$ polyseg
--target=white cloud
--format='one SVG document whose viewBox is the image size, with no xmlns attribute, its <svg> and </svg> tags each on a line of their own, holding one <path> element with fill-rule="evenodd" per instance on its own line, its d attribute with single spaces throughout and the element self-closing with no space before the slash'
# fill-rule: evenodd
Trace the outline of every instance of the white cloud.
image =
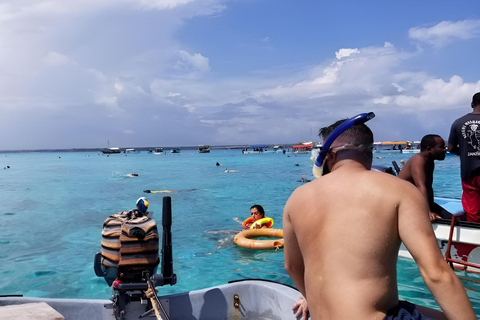
<svg viewBox="0 0 480 320">
<path fill-rule="evenodd" d="M 196 1 L 194 0 L 137 0 L 131 1 L 147 9 L 156 9 L 160 10 L 167 9 L 172 9 L 179 6 L 185 5 L 191 2 Z"/>
<path fill-rule="evenodd" d="M 118 109 L 118 105 L 117 101 L 118 101 L 117 97 L 99 97 L 95 99 L 95 102 L 98 104 L 103 105 L 113 110 L 117 110 Z"/>
<path fill-rule="evenodd" d="M 179 53 L 180 58 L 178 62 L 177 61 L 177 65 L 186 68 L 193 68 L 194 70 L 195 71 L 206 72 L 210 71 L 209 60 L 209 59 L 205 57 L 198 53 L 192 54 L 189 53 L 183 50 L 180 50 Z"/>
<path fill-rule="evenodd" d="M 409 37 L 418 41 L 427 43 L 434 46 L 439 47 L 446 45 L 457 39 L 468 40 L 466 39 L 477 38 L 480 36 L 480 20 L 464 20 L 456 22 L 448 21 L 443 21 L 432 27 L 414 27 L 409 30 Z"/>
<path fill-rule="evenodd" d="M 70 62 L 67 56 L 64 55 L 57 52 L 49 52 L 46 57 L 45 59 L 45 63 L 50 66 L 66 65 L 67 64 Z"/>
<path fill-rule="evenodd" d="M 337 59 L 341 59 L 347 57 L 348 57 L 354 54 L 358 54 L 360 53 L 358 49 L 357 48 L 353 49 L 347 48 L 343 48 L 336 52 L 335 54 Z"/>
<path fill-rule="evenodd" d="M 425 111 L 432 110 L 440 110 L 445 109 L 449 110 L 457 108 L 465 109 L 466 105 L 462 103 L 466 97 L 469 98 L 476 92 L 480 92 L 480 80 L 475 83 L 465 83 L 461 77 L 457 76 L 452 76 L 447 83 L 441 79 L 432 78 L 424 83 L 420 94 L 416 95 L 410 95 L 408 93 L 394 97 L 393 102 L 404 110 L 412 112 L 415 112 L 419 110 Z"/>
</svg>

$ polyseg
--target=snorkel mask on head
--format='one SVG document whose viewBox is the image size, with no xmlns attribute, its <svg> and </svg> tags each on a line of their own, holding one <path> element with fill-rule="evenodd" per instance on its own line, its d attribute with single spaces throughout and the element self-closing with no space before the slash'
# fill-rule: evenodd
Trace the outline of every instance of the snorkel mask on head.
<svg viewBox="0 0 480 320">
<path fill-rule="evenodd" d="M 321 177 L 324 173 L 324 168 L 328 153 L 338 148 L 331 149 L 330 147 L 335 140 L 344 132 L 352 126 L 362 124 L 366 122 L 375 117 L 375 115 L 372 111 L 368 113 L 362 113 L 355 116 L 347 120 L 339 125 L 327 138 L 324 142 L 322 149 L 319 154 L 314 163 L 313 170 L 313 174 L 315 178 Z M 343 149 L 348 148 L 344 146 L 337 149 Z"/>
</svg>

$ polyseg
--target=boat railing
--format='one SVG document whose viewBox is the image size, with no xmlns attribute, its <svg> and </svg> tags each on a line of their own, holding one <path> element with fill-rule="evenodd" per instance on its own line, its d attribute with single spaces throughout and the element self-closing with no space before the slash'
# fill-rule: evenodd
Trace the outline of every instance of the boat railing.
<svg viewBox="0 0 480 320">
<path fill-rule="evenodd" d="M 450 227 L 449 236 L 447 244 L 447 248 L 445 254 L 445 259 L 448 264 L 453 268 L 451 269 L 455 269 L 454 264 L 460 265 L 464 267 L 462 269 L 466 270 L 469 267 L 476 268 L 480 269 L 480 264 L 470 262 L 458 259 L 452 258 L 452 254 L 451 253 L 453 241 L 453 236 L 455 228 L 459 221 L 456 219 L 459 217 L 464 214 L 463 213 L 453 214 L 452 217 Z"/>
</svg>

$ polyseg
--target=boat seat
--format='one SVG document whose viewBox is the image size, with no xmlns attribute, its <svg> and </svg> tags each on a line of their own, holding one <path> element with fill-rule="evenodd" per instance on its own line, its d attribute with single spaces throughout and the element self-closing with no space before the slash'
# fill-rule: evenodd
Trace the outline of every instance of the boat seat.
<svg viewBox="0 0 480 320">
<path fill-rule="evenodd" d="M 0 306 L 0 320 L 23 319 L 50 320 L 65 320 L 65 317 L 46 303 L 44 302 L 38 302 L 34 303 L 30 303 Z"/>
</svg>

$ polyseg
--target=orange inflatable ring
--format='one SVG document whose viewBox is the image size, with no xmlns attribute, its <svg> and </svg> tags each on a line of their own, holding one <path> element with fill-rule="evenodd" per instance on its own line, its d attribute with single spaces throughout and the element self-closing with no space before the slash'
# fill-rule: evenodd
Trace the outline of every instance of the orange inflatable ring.
<svg viewBox="0 0 480 320">
<path fill-rule="evenodd" d="M 241 247 L 249 249 L 261 250 L 266 249 L 274 249 L 283 248 L 284 244 L 283 233 L 283 229 L 276 229 L 269 228 L 265 229 L 260 229 L 244 230 L 237 234 L 234 239 L 234 243 Z M 281 239 L 269 240 L 260 240 L 250 239 L 257 237 L 270 237 L 279 238 Z"/>
<path fill-rule="evenodd" d="M 252 223 L 249 228 L 252 229 L 256 229 L 258 225 L 261 229 L 261 227 L 266 226 L 267 228 L 271 228 L 273 226 L 274 222 L 272 218 L 265 217 L 253 222 L 253 218 L 249 217 L 242 223 L 242 227 L 243 229 L 247 229 L 247 225 L 248 223 Z"/>
</svg>

